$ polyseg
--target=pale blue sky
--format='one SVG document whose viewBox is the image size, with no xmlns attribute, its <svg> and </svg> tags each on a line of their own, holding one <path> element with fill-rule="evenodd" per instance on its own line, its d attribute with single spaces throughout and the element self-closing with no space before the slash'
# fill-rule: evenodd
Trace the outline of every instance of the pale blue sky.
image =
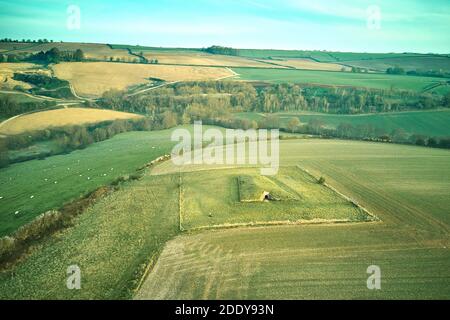
<svg viewBox="0 0 450 320">
<path fill-rule="evenodd" d="M 6 1 L 0 0 L 0 38 L 44 38 L 69 41 L 133 44 L 176 47 L 205 47 L 213 44 L 243 48 L 306 49 L 370 52 L 421 52 L 450 53 L 450 0 L 276 0 L 162 0 L 154 1 L 72 0 L 22 0 Z M 78 31 L 67 29 L 68 5 L 77 5 L 81 12 L 81 27 Z M 369 6 L 377 6 L 381 13 L 380 28 L 369 28 L 367 23 Z"/>
</svg>

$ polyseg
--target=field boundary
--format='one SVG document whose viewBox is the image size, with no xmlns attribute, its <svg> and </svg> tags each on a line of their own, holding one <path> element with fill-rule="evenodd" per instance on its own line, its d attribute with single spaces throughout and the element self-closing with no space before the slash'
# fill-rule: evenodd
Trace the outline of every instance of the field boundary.
<svg viewBox="0 0 450 320">
<path fill-rule="evenodd" d="M 138 285 L 132 290 L 133 292 L 132 296 L 134 297 L 140 290 L 145 281 L 150 273 L 157 262 L 162 251 L 163 250 L 158 250 L 158 251 L 154 253 L 148 261 L 149 262 L 144 263 L 145 267 L 144 271 L 140 277 L 139 280 Z"/>
<path fill-rule="evenodd" d="M 325 182 L 324 181 L 323 185 L 341 197 L 348 201 L 361 210 L 376 221 L 381 221 L 381 219 L 374 214 L 372 213 L 366 208 L 357 202 L 357 201 L 342 193 L 332 186 Z M 301 167 L 302 166 L 297 165 L 296 167 L 303 172 L 307 174 L 313 178 L 313 179 L 318 180 L 318 178 L 311 173 L 311 172 L 306 169 Z"/>
<path fill-rule="evenodd" d="M 184 229 L 182 225 L 182 214 L 183 208 L 182 210 L 183 196 L 182 179 L 182 174 L 180 171 L 179 176 L 179 229 L 182 233 L 184 230 Z"/>
<path fill-rule="evenodd" d="M 184 230 L 184 232 L 194 232 L 212 230 L 221 230 L 237 228 L 269 227 L 276 226 L 310 225 L 325 225 L 348 224 L 373 223 L 378 223 L 381 221 L 374 220 L 358 221 L 347 219 L 310 219 L 312 220 L 298 219 L 300 220 L 290 221 L 290 220 L 258 222 L 241 223 L 227 224 L 223 224 L 207 226 L 202 226 Z"/>
<path fill-rule="evenodd" d="M 316 218 L 308 220 L 307 219 L 289 220 L 256 221 L 240 223 L 228 223 L 213 225 L 207 225 L 185 229 L 182 225 L 183 208 L 182 205 L 183 198 L 182 193 L 182 188 L 181 173 L 180 171 L 179 196 L 179 222 L 180 220 L 179 228 L 181 232 L 192 232 L 208 230 L 215 230 L 248 227 L 268 227 L 273 226 L 306 225 L 315 225 L 320 224 L 325 225 L 329 224 L 330 225 L 346 223 L 347 224 L 374 223 L 379 223 L 383 221 L 353 199 L 342 193 L 327 183 L 323 183 L 322 185 L 345 200 L 349 202 L 363 212 L 369 217 L 365 220 L 361 220 L 361 221 L 349 219 L 328 219 Z M 298 169 L 310 176 L 314 181 L 319 180 L 315 176 L 306 169 L 305 169 L 298 165 L 290 167 Z M 239 177 L 237 180 L 238 199 L 240 202 L 240 188 Z M 226 170 L 228 168 L 212 168 L 214 169 L 201 170 L 197 170 L 200 171 Z M 175 173 L 166 173 L 165 175 L 175 175 Z M 258 168 L 256 167 L 244 167 L 247 168 Z M 189 173 L 196 172 L 196 171 L 189 171 Z M 277 183 L 274 180 L 273 183 Z"/>
</svg>

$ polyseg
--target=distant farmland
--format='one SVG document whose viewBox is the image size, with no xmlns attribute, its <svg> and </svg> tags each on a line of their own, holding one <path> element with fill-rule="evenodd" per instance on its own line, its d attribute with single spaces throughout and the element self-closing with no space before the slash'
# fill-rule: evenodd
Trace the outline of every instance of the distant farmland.
<svg viewBox="0 0 450 320">
<path fill-rule="evenodd" d="M 340 72 L 317 71 L 295 70 L 273 69 L 268 70 L 252 68 L 233 68 L 234 71 L 239 74 L 239 79 L 249 81 L 261 81 L 273 83 L 288 83 L 311 84 L 333 86 L 341 86 L 364 87 L 380 89 L 400 89 L 407 90 L 422 91 L 433 84 L 446 83 L 447 81 L 441 78 L 410 76 L 360 73 Z"/>
<path fill-rule="evenodd" d="M 186 51 L 168 51 L 157 50 L 153 51 L 142 51 L 144 56 L 149 60 L 157 59 L 159 64 L 173 64 L 190 65 L 213 66 L 245 67 L 250 67 L 271 68 L 276 67 L 273 65 L 240 57 L 233 56 L 209 54 L 204 52 Z"/>
<path fill-rule="evenodd" d="M 420 134 L 428 136 L 450 136 L 450 110 L 433 110 L 429 111 L 393 112 L 392 113 L 372 114 L 348 115 L 325 114 L 309 112 L 277 113 L 280 118 L 281 125 L 286 128 L 288 121 L 294 117 L 298 117 L 303 125 L 314 119 L 322 122 L 327 127 L 331 127 L 335 128 L 342 123 L 348 123 L 354 126 L 369 124 L 381 129 L 390 134 L 395 129 L 402 129 L 411 134 Z M 235 114 L 236 117 L 259 121 L 264 118 L 264 114 L 258 113 L 250 113 L 248 112 Z"/>
<path fill-rule="evenodd" d="M 10 135 L 19 134 L 24 132 L 45 129 L 51 127 L 59 127 L 67 125 L 77 125 L 89 123 L 95 123 L 103 121 L 119 119 L 125 119 L 138 118 L 138 115 L 128 113 L 109 110 L 82 108 L 66 108 L 64 109 L 52 110 L 32 113 L 26 115 L 20 116 L 0 125 L 0 134 Z"/>
<path fill-rule="evenodd" d="M 345 64 L 348 65 L 363 68 L 373 69 L 378 71 L 385 72 L 388 68 L 397 66 L 402 68 L 406 71 L 413 71 L 418 70 L 425 71 L 430 70 L 439 71 L 450 72 L 450 58 L 442 56 L 418 56 L 416 57 L 403 57 L 366 60 L 354 60 L 346 61 Z"/>
<path fill-rule="evenodd" d="M 342 69 L 349 71 L 350 68 L 344 66 L 339 64 L 333 63 L 329 63 L 319 62 L 309 59 L 279 59 L 275 60 L 259 60 L 264 61 L 268 63 L 300 69 L 311 70 L 335 71 L 342 71 Z"/>
<path fill-rule="evenodd" d="M 245 57 L 257 58 L 261 59 L 274 58 L 309 58 L 321 62 L 333 62 L 366 59 L 376 59 L 400 57 L 420 56 L 422 55 L 411 53 L 364 53 L 342 52 L 320 51 L 295 50 L 253 49 L 239 49 L 239 55 Z"/>
<path fill-rule="evenodd" d="M 84 53 L 86 58 L 100 60 L 109 60 L 110 57 L 128 60 L 137 58 L 129 54 L 128 50 L 124 49 L 111 49 L 107 44 L 83 43 L 57 42 L 47 43 L 0 43 L 0 50 L 4 50 L 5 53 L 12 53 L 16 54 L 21 53 L 36 53 L 42 51 L 47 51 L 53 48 L 57 48 L 62 51 L 74 51 L 80 48 Z"/>
<path fill-rule="evenodd" d="M 61 63 L 53 67 L 56 77 L 67 80 L 74 86 L 76 92 L 83 96 L 99 97 L 102 93 L 110 89 L 118 89 L 122 90 L 132 85 L 148 82 L 148 78 L 156 78 L 168 81 L 210 80 L 213 80 L 234 75 L 230 71 L 224 68 L 212 67 L 172 66 L 159 65 L 97 62 L 77 62 L 73 63 Z"/>
</svg>

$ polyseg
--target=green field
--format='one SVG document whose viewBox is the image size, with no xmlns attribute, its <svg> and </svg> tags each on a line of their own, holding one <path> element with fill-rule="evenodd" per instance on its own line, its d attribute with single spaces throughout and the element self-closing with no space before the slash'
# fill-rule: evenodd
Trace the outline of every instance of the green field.
<svg viewBox="0 0 450 320">
<path fill-rule="evenodd" d="M 166 130 L 157 132 L 132 132 L 119 135 L 109 140 L 92 145 L 83 150 L 78 150 L 66 155 L 53 156 L 43 160 L 34 160 L 12 165 L 0 171 L 0 195 L 1 199 L 0 216 L 0 235 L 2 236 L 12 232 L 38 215 L 53 208 L 58 208 L 66 202 L 74 200 L 99 187 L 112 182 L 119 176 L 130 174 L 139 167 L 157 157 L 170 152 L 172 144 L 168 143 L 171 131 Z"/>
<path fill-rule="evenodd" d="M 206 228 L 211 226 L 253 224 L 286 223 L 326 221 L 368 221 L 372 218 L 348 201 L 324 186 L 317 183 L 316 179 L 307 174 L 296 167 L 282 167 L 276 176 L 261 176 L 258 168 L 227 169 L 187 173 L 182 175 L 182 194 L 181 221 L 183 229 L 187 230 L 191 229 Z M 268 193 L 273 200 L 264 201 L 264 191 Z"/>
<path fill-rule="evenodd" d="M 90 145 L 86 149 L 73 151 L 69 154 L 48 157 L 44 160 L 33 160 L 15 164 L 0 170 L 0 236 L 9 234 L 38 215 L 52 209 L 57 209 L 67 202 L 78 199 L 101 186 L 107 185 L 120 177 L 135 173 L 136 169 L 164 154 L 169 154 L 175 143 L 170 141 L 171 130 L 160 130 L 162 131 L 138 132 L 129 132 L 118 135 L 108 140 Z M 49 147 L 44 144 L 37 147 Z M 187 126 L 187 130 L 191 130 L 191 126 Z"/>
<path fill-rule="evenodd" d="M 266 70 L 258 68 L 231 68 L 240 75 L 236 79 L 251 81 L 260 81 L 274 83 L 288 83 L 309 84 L 333 86 L 340 86 L 363 87 L 378 89 L 398 89 L 405 90 L 422 91 L 432 84 L 443 83 L 447 80 L 440 78 L 412 76 L 379 74 L 352 73 L 346 72 L 313 71 L 284 69 L 272 69 Z"/>
<path fill-rule="evenodd" d="M 298 117 L 301 123 L 307 123 L 313 119 L 323 122 L 326 127 L 336 128 L 340 123 L 349 123 L 355 126 L 368 124 L 380 129 L 389 134 L 395 129 L 401 129 L 410 134 L 419 134 L 429 136 L 450 136 L 450 110 L 432 110 L 430 111 L 391 112 L 393 113 L 371 114 L 347 115 L 326 114 L 309 112 L 277 113 L 280 119 L 282 127 L 286 127 L 288 122 L 293 117 Z M 254 120 L 256 121 L 261 120 L 266 116 L 264 114 L 252 112 L 238 113 L 234 117 L 245 119 Z"/>
<path fill-rule="evenodd" d="M 178 233 L 178 207 L 177 180 L 173 176 L 159 177 L 146 176 L 142 180 L 121 187 L 121 190 L 108 196 L 76 218 L 75 226 L 66 230 L 42 244 L 41 248 L 14 269 L 14 273 L 6 272 L 0 273 L 0 299 L 123 299 L 131 298 L 145 264 L 160 251 L 165 242 Z M 66 286 L 67 267 L 76 264 L 82 269 L 82 290 L 68 290 Z"/>
</svg>

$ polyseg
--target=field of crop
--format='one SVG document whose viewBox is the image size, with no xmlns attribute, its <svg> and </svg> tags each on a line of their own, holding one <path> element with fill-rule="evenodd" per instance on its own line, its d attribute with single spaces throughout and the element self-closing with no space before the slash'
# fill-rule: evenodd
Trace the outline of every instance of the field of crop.
<svg viewBox="0 0 450 320">
<path fill-rule="evenodd" d="M 345 64 L 347 65 L 375 70 L 379 71 L 384 72 L 390 67 L 395 67 L 395 66 L 403 68 L 405 71 L 416 70 L 423 70 L 421 71 L 433 70 L 437 71 L 441 70 L 445 72 L 450 72 L 450 58 L 442 56 L 418 56 L 416 57 L 409 57 L 387 58 L 382 59 L 362 60 L 356 60 L 346 61 Z"/>
<path fill-rule="evenodd" d="M 369 124 L 389 134 L 395 129 L 401 129 L 410 134 L 419 134 L 429 136 L 450 136 L 450 128 L 447 123 L 450 123 L 450 110 L 431 110 L 429 111 L 395 112 L 389 113 L 368 114 L 352 115 L 339 115 L 308 112 L 288 113 L 278 113 L 282 127 L 286 127 L 290 119 L 294 117 L 298 117 L 301 123 L 306 124 L 313 119 L 321 121 L 326 127 L 336 128 L 341 123 L 348 123 L 354 126 Z M 266 116 L 261 113 L 245 112 L 247 113 L 236 113 L 235 117 L 257 121 L 262 119 Z"/>
<path fill-rule="evenodd" d="M 215 55 L 202 52 L 188 51 L 167 51 L 158 50 L 154 51 L 142 51 L 145 57 L 150 60 L 157 59 L 160 64 L 174 64 L 189 65 L 212 66 L 244 67 L 259 67 L 261 68 L 268 67 L 272 68 L 276 66 L 252 60 L 240 57 L 223 55 Z"/>
<path fill-rule="evenodd" d="M 182 193 L 181 224 L 184 230 L 203 228 L 207 228 L 211 226 L 228 225 L 284 223 L 327 221 L 367 221 L 371 218 L 364 212 L 323 185 L 318 184 L 316 180 L 296 167 L 282 167 L 276 176 L 261 176 L 258 168 L 229 169 L 205 171 L 182 174 Z M 263 201 L 266 192 L 271 200 Z"/>
<path fill-rule="evenodd" d="M 98 97 L 104 92 L 110 89 L 118 89 L 122 90 L 133 85 L 148 82 L 148 78 L 156 78 L 168 81 L 210 80 L 216 79 L 233 75 L 230 71 L 224 68 L 209 67 L 175 66 L 133 64 L 98 62 L 82 62 L 80 63 L 61 63 L 53 67 L 55 74 L 58 78 L 64 79 L 70 81 L 77 93 L 83 96 L 87 96 Z"/>
<path fill-rule="evenodd" d="M 450 209 L 450 151 L 415 147 L 361 142 L 314 140 L 291 140 L 281 142 L 281 165 L 300 164 L 316 174 L 324 175 L 329 183 L 345 194 L 353 198 L 382 220 L 378 223 L 289 226 L 235 229 L 182 235 L 169 242 L 136 298 L 144 299 L 351 299 L 448 298 L 450 285 L 449 275 L 450 254 L 448 250 L 450 219 L 448 213 Z M 382 278 L 381 291 L 368 290 L 366 284 L 368 275 L 366 271 L 369 265 L 378 265 L 381 269 Z"/>
<path fill-rule="evenodd" d="M 134 114 L 110 110 L 83 108 L 65 108 L 63 109 L 51 110 L 33 113 L 17 117 L 5 123 L 0 124 L 0 134 L 7 135 L 11 135 L 18 134 L 30 131 L 45 129 L 51 127 L 59 127 L 69 125 L 78 125 L 90 123 L 96 123 L 109 120 L 124 119 L 138 118 L 138 115 Z"/>
<path fill-rule="evenodd" d="M 275 83 L 288 83 L 311 84 L 333 86 L 341 86 L 364 87 L 380 89 L 399 89 L 421 91 L 433 84 L 447 82 L 441 78 L 425 77 L 398 75 L 373 74 L 342 72 L 314 71 L 275 69 L 268 70 L 252 68 L 233 68 L 234 71 L 240 75 L 239 79 L 249 81 L 261 81 Z"/>
<path fill-rule="evenodd" d="M 313 70 L 332 71 L 343 71 L 341 70 L 349 71 L 350 68 L 344 66 L 339 64 L 333 63 L 327 63 L 319 62 L 309 59 L 279 59 L 275 60 L 260 60 L 265 61 L 269 63 L 296 68 L 297 69 Z"/>
<path fill-rule="evenodd" d="M 35 43 L 0 43 L 0 50 L 8 50 L 8 53 L 36 53 L 42 51 L 47 51 L 55 47 L 62 51 L 74 51 L 80 48 L 84 53 L 86 58 L 100 60 L 109 60 L 110 57 L 124 59 L 127 61 L 131 61 L 136 57 L 129 54 L 128 50 L 124 49 L 111 49 L 107 44 L 83 43 L 59 42 L 54 42 L 52 43 L 41 43 L 43 44 Z"/>
</svg>

